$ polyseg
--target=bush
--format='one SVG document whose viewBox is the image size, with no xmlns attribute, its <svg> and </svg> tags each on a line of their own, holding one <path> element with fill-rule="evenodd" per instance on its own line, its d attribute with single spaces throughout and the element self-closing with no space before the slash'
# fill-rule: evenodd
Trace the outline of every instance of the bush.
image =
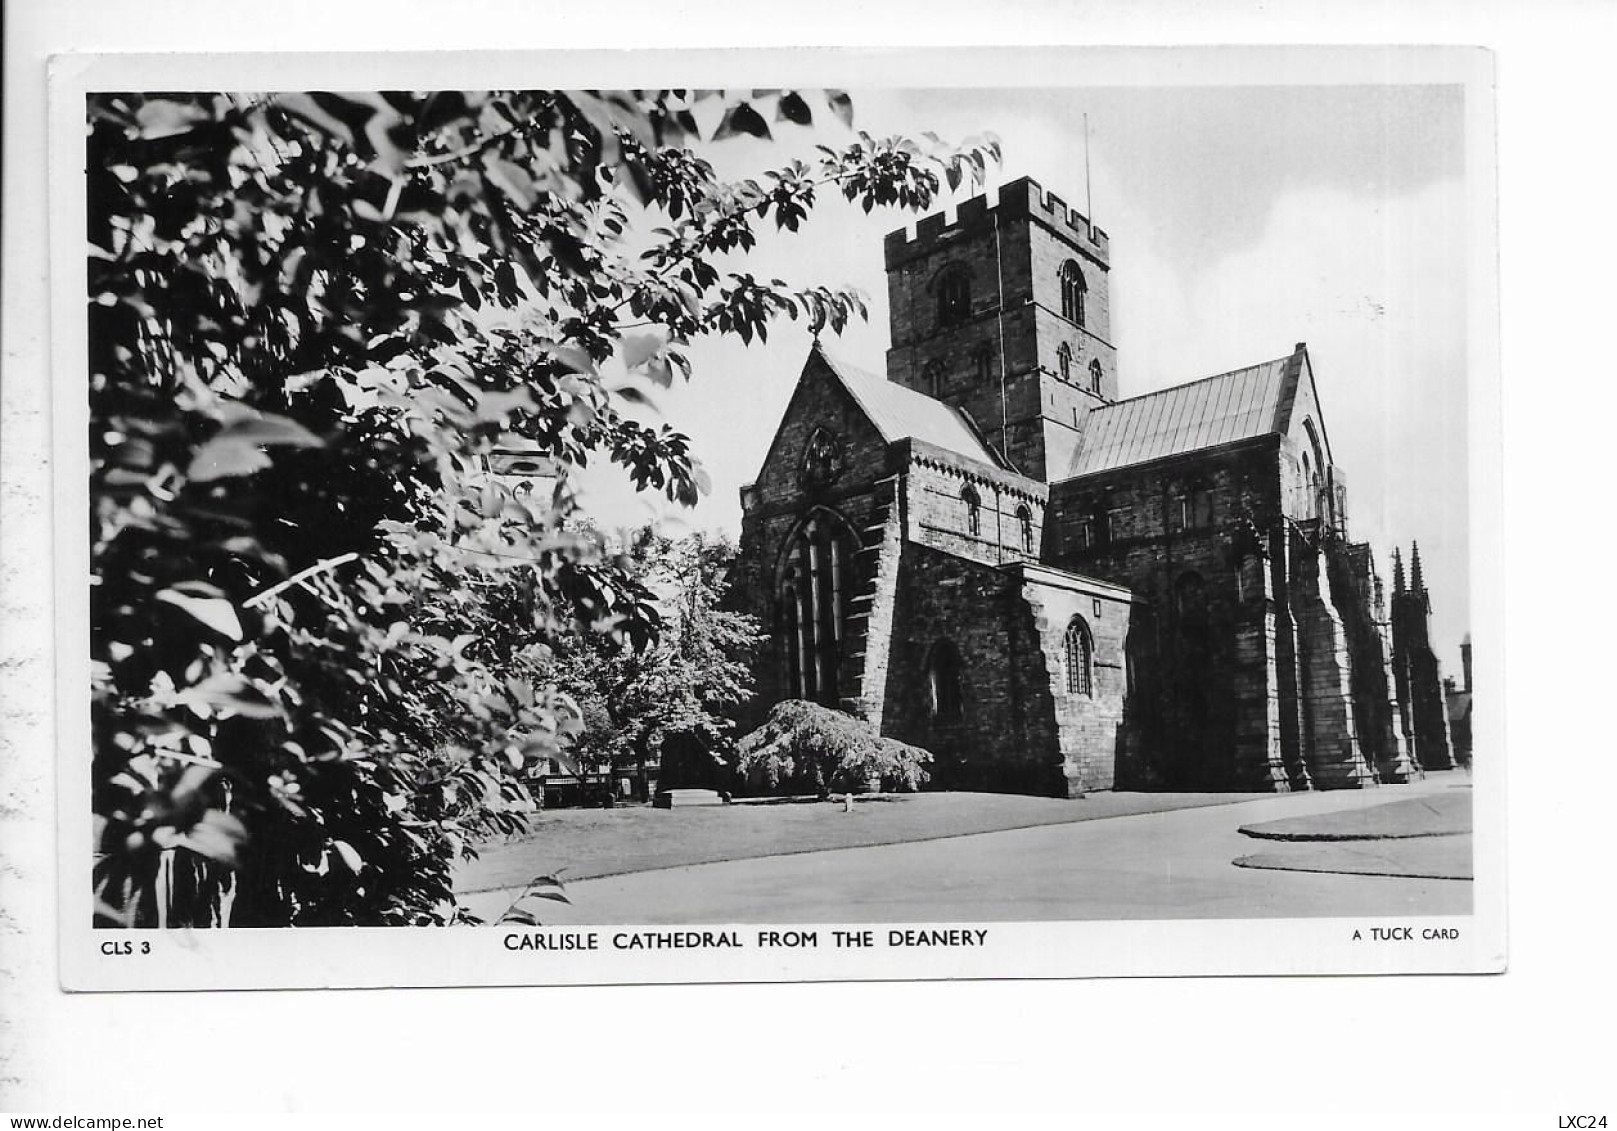
<svg viewBox="0 0 1617 1131">
<path fill-rule="evenodd" d="M 867 722 L 844 712 L 801 700 L 787 700 L 774 706 L 764 724 L 739 740 L 737 772 L 754 791 L 827 794 L 834 792 L 914 792 L 927 780 L 932 757 L 929 751 L 879 735 Z"/>
</svg>

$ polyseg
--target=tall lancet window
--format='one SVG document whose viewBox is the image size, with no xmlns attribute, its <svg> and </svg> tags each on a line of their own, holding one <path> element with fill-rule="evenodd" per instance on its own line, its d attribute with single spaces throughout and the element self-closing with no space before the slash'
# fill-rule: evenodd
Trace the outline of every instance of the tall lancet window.
<svg viewBox="0 0 1617 1131">
<path fill-rule="evenodd" d="M 839 702 L 839 674 L 850 561 L 850 539 L 845 526 L 831 511 L 816 511 L 797 529 L 785 549 L 779 591 L 780 620 L 786 653 L 787 686 L 792 696 L 834 706 Z"/>
<path fill-rule="evenodd" d="M 1089 370 L 1091 391 L 1098 395 L 1102 392 L 1103 372 L 1101 364 L 1098 358 L 1090 361 Z"/>
<path fill-rule="evenodd" d="M 1075 260 L 1068 260 L 1062 266 L 1060 270 L 1062 316 L 1080 326 L 1085 326 L 1085 301 L 1087 293 L 1087 285 L 1082 272 Z"/>
<path fill-rule="evenodd" d="M 1067 691 L 1074 695 L 1093 696 L 1093 643 L 1089 628 L 1081 617 L 1073 617 L 1065 634 L 1065 646 L 1067 674 Z"/>
<path fill-rule="evenodd" d="M 963 702 L 961 672 L 962 666 L 959 654 L 953 643 L 946 639 L 937 641 L 930 651 L 926 666 L 927 684 L 930 712 L 935 721 L 954 722 L 961 720 Z"/>
<path fill-rule="evenodd" d="M 979 536 L 981 532 L 981 498 L 975 487 L 968 483 L 962 491 L 962 498 L 965 504 L 967 513 L 967 525 L 968 533 L 972 536 Z"/>
<path fill-rule="evenodd" d="M 1071 346 L 1064 342 L 1060 346 L 1057 353 L 1059 375 L 1062 381 L 1071 383 L 1072 379 L 1072 370 L 1073 356 Z"/>
</svg>

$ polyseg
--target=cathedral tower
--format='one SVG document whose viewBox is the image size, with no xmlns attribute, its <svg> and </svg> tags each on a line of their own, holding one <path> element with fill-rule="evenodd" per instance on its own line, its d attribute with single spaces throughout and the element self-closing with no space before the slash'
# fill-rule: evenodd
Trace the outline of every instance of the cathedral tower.
<svg viewBox="0 0 1617 1131">
<path fill-rule="evenodd" d="M 920 219 L 914 239 L 899 229 L 884 240 L 891 316 L 889 379 L 965 410 L 993 449 L 1023 474 L 1046 482 L 1065 477 L 1090 409 L 1118 399 L 1117 365 L 1110 324 L 1109 241 L 1106 233 L 1027 177 L 1003 185 L 993 206 L 984 195 L 962 202 L 952 225 L 942 212 Z"/>
</svg>

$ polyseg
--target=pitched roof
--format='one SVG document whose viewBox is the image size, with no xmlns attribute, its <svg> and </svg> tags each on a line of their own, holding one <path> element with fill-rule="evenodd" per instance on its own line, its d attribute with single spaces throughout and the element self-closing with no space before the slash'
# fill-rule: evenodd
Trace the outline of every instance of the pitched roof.
<svg viewBox="0 0 1617 1131">
<path fill-rule="evenodd" d="M 1301 354 L 1293 355 L 1095 408 L 1087 416 L 1083 438 L 1068 470 L 1069 477 L 1091 474 L 1209 448 L 1284 430 L 1286 410 L 1295 394 L 1296 380 L 1287 380 L 1292 364 Z"/>
<path fill-rule="evenodd" d="M 877 376 L 834 357 L 817 344 L 814 348 L 852 396 L 887 442 L 907 437 L 918 439 L 950 452 L 996 467 L 1004 467 L 1003 462 L 987 445 L 966 416 L 956 408 L 911 389 Z"/>
</svg>

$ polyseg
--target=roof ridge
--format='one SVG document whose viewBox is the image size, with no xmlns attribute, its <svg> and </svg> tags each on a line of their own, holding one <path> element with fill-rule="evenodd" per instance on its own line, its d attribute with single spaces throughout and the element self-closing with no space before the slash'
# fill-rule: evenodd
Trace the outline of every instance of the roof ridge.
<svg viewBox="0 0 1617 1131">
<path fill-rule="evenodd" d="M 1270 359 L 1174 385 L 1150 391 L 1127 398 L 1119 399 L 1090 411 L 1098 411 L 1145 400 L 1152 397 L 1185 389 L 1197 385 L 1259 369 L 1266 366 L 1288 361 L 1292 355 L 1288 354 L 1278 358 Z"/>
<path fill-rule="evenodd" d="M 998 470 L 1013 470 L 993 448 L 969 414 L 957 406 L 904 385 L 838 357 L 816 340 L 810 354 L 817 353 L 885 441 L 892 442 L 903 439 L 918 439 Z M 975 450 L 964 450 L 927 429 L 915 427 L 915 422 L 905 420 L 889 421 L 893 405 L 885 407 L 871 402 L 873 397 L 915 398 L 935 407 L 957 426 Z"/>
</svg>

